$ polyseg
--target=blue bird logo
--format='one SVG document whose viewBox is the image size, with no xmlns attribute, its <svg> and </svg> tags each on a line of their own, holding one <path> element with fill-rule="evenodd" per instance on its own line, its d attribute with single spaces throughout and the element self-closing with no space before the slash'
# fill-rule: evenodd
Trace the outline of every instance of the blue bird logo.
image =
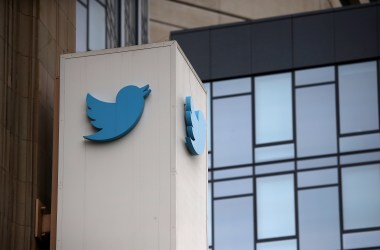
<svg viewBox="0 0 380 250">
<path fill-rule="evenodd" d="M 125 135 L 135 127 L 142 115 L 144 109 L 145 99 L 150 93 L 149 85 L 140 88 L 133 85 L 128 85 L 120 90 L 117 95 L 115 103 L 104 102 L 95 98 L 91 94 L 87 94 L 86 101 L 88 107 L 87 110 L 87 115 L 90 119 L 93 126 L 100 130 L 92 135 L 84 136 L 84 138 L 92 141 L 103 142 L 115 140 Z"/>
<path fill-rule="evenodd" d="M 204 151 L 206 143 L 206 123 L 205 118 L 202 111 L 198 110 L 194 111 L 193 103 L 191 96 L 187 96 L 185 100 L 185 116 L 187 137 L 185 139 L 185 143 L 189 152 L 193 155 L 200 155 Z"/>
</svg>

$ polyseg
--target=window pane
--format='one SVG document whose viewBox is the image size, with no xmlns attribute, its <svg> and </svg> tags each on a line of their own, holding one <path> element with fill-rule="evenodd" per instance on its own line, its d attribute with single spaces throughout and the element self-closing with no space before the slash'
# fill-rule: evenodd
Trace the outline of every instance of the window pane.
<svg viewBox="0 0 380 250">
<path fill-rule="evenodd" d="M 256 166 L 255 175 L 261 174 L 271 173 L 288 171 L 294 170 L 295 166 L 294 162 L 285 162 L 283 163 L 270 164 L 260 165 Z"/>
<path fill-rule="evenodd" d="M 336 119 L 335 98 L 335 85 L 325 85 L 323 86 L 296 89 L 296 105 L 297 139 L 297 152 L 299 157 L 336 153 L 337 151 Z"/>
<path fill-rule="evenodd" d="M 366 62 L 364 63 L 360 63 L 341 66 L 339 68 L 339 81 L 340 115 L 340 125 L 341 133 L 362 132 L 362 131 L 375 130 L 379 128 L 378 105 L 377 78 L 376 62 Z"/>
<path fill-rule="evenodd" d="M 339 139 L 340 143 L 340 150 L 341 152 L 345 152 L 370 149 L 379 148 L 380 148 L 380 136 L 379 132 L 374 134 L 360 135 L 347 137 L 343 137 Z"/>
<path fill-rule="evenodd" d="M 209 83 L 205 83 L 204 86 L 206 88 L 207 94 L 207 133 L 208 151 L 210 151 L 212 150 L 211 145 L 211 132 L 212 134 L 211 127 L 211 111 L 210 113 L 211 107 L 211 98 L 210 85 Z"/>
<path fill-rule="evenodd" d="M 276 237 L 295 235 L 294 187 L 294 178 L 292 174 L 282 175 L 267 177 L 261 177 L 257 178 L 257 204 L 258 238 L 261 239 Z"/>
<path fill-rule="evenodd" d="M 280 250 L 278 249 L 285 250 L 297 250 L 297 241 L 295 240 L 286 240 L 282 241 L 277 241 L 273 242 L 261 243 L 257 244 L 257 250 Z"/>
<path fill-rule="evenodd" d="M 87 51 L 87 10 L 83 5 L 78 2 L 76 2 L 76 51 L 79 52 Z"/>
<path fill-rule="evenodd" d="M 286 73 L 284 74 L 280 74 L 258 77 L 255 78 L 255 107 L 256 129 L 256 144 L 280 141 L 293 140 L 292 117 L 292 94 L 291 73 Z"/>
<path fill-rule="evenodd" d="M 298 191 L 299 213 L 299 231 L 300 249 L 316 250 L 327 249 L 340 249 L 340 230 L 339 207 L 339 199 L 337 186 L 330 188 L 324 188 Z"/>
<path fill-rule="evenodd" d="M 306 187 L 324 185 L 332 184 L 336 184 L 338 181 L 338 173 L 336 168 L 332 169 L 320 170 L 314 171 L 310 171 L 300 172 L 297 174 L 298 178 L 298 187 Z"/>
<path fill-rule="evenodd" d="M 296 84 L 298 86 L 311 84 L 327 82 L 334 82 L 335 80 L 335 74 L 334 67 L 331 66 L 329 67 L 316 68 L 312 69 L 300 70 L 295 72 Z"/>
<path fill-rule="evenodd" d="M 239 97 L 227 98 L 213 100 L 214 133 L 214 167 L 234 165 L 241 164 L 252 163 L 252 140 L 251 117 L 251 96 L 243 96 Z"/>
<path fill-rule="evenodd" d="M 213 95 L 214 97 L 226 95 L 238 94 L 242 93 L 251 92 L 251 78 L 238 78 L 240 79 L 236 79 L 221 81 L 213 82 Z"/>
<path fill-rule="evenodd" d="M 207 216 L 208 220 L 207 224 L 208 240 L 208 245 L 212 245 L 212 184 L 210 183 L 208 183 L 208 203 L 207 207 L 208 209 L 207 213 L 208 212 Z"/>
<path fill-rule="evenodd" d="M 340 156 L 341 164 L 358 163 L 375 161 L 379 161 L 380 159 L 380 152 L 373 152 L 369 153 L 358 154 L 348 155 Z"/>
<path fill-rule="evenodd" d="M 235 177 L 244 176 L 248 176 L 252 175 L 252 167 L 246 167 L 242 168 L 236 168 L 225 170 L 218 171 L 214 171 L 214 179 L 228 178 Z"/>
<path fill-rule="evenodd" d="M 344 229 L 348 230 L 351 229 L 357 229 L 371 227 L 379 227 L 380 225 L 380 164 L 364 166 L 342 168 L 342 182 L 343 204 Z"/>
<path fill-rule="evenodd" d="M 315 168 L 322 167 L 335 166 L 338 164 L 337 159 L 337 157 L 324 157 L 326 158 L 321 158 L 306 160 L 298 161 L 297 166 L 298 169 L 302 169 Z"/>
<path fill-rule="evenodd" d="M 105 32 L 106 28 L 105 23 L 105 8 L 95 0 L 90 0 L 89 5 L 89 49 L 92 50 L 105 49 L 105 39 L 106 41 Z"/>
<path fill-rule="evenodd" d="M 252 193 L 253 192 L 252 187 L 253 183 L 252 178 L 244 178 L 246 179 L 242 179 L 227 181 L 214 182 L 214 196 L 217 197 L 235 195 Z"/>
<path fill-rule="evenodd" d="M 259 162 L 272 161 L 287 159 L 294 158 L 294 144 L 285 144 L 283 145 L 274 146 L 266 147 L 260 147 L 255 149 L 255 162 Z"/>
<path fill-rule="evenodd" d="M 343 239 L 344 249 L 353 249 L 369 247 L 379 247 L 380 245 L 380 231 L 372 231 L 370 232 L 364 232 L 345 234 L 343 235 Z"/>
<path fill-rule="evenodd" d="M 245 197 L 243 198 L 239 198 L 220 200 L 215 200 L 215 212 L 214 216 L 215 220 L 215 249 L 220 250 L 229 250 L 233 249 L 246 250 L 253 250 L 253 204 L 252 197 Z"/>
</svg>

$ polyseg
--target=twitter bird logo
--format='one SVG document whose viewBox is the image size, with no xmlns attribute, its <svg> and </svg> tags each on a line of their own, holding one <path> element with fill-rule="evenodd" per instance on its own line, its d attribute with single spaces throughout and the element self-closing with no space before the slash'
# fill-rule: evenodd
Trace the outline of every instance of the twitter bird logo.
<svg viewBox="0 0 380 250">
<path fill-rule="evenodd" d="M 103 142 L 115 140 L 125 135 L 135 127 L 142 115 L 144 109 L 145 99 L 150 93 L 149 85 L 140 88 L 133 85 L 128 85 L 120 90 L 117 95 L 115 103 L 104 102 L 95 98 L 91 94 L 87 94 L 86 101 L 88 107 L 87 111 L 87 115 L 90 119 L 93 126 L 100 130 L 92 135 L 84 136 L 84 138 L 93 141 Z"/>
<path fill-rule="evenodd" d="M 187 136 L 185 139 L 185 143 L 189 152 L 193 155 L 200 155 L 204 151 L 206 143 L 206 123 L 205 118 L 201 110 L 194 111 L 193 103 L 191 96 L 187 96 L 185 100 L 185 114 L 186 128 Z"/>
</svg>

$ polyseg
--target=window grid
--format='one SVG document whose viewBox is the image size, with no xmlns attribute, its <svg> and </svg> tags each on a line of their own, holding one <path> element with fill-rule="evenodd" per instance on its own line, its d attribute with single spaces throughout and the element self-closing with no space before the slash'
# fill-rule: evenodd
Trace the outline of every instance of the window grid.
<svg viewBox="0 0 380 250">
<path fill-rule="evenodd" d="M 211 198 L 212 210 L 214 214 L 214 201 L 224 199 L 232 199 L 242 197 L 252 197 L 253 203 L 253 233 L 254 245 L 253 249 L 257 249 L 257 244 L 261 242 L 276 242 L 280 240 L 284 240 L 295 239 L 297 243 L 297 249 L 300 249 L 299 215 L 298 206 L 299 208 L 298 192 L 305 190 L 319 190 L 325 188 L 337 187 L 339 198 L 338 202 L 339 210 L 339 220 L 340 236 L 339 241 L 342 250 L 344 246 L 344 237 L 347 233 L 364 232 L 371 232 L 376 230 L 380 230 L 380 226 L 376 227 L 359 229 L 344 230 L 343 226 L 342 175 L 342 168 L 380 163 L 380 159 L 341 164 L 341 157 L 350 156 L 355 157 L 361 154 L 380 153 L 380 147 L 368 149 L 362 149 L 346 152 L 341 152 L 339 141 L 342 138 L 349 136 L 355 136 L 379 133 L 380 129 L 376 130 L 364 131 L 356 132 L 348 134 L 341 134 L 340 130 L 339 89 L 339 76 L 338 67 L 342 65 L 332 65 L 333 69 L 335 81 L 312 83 L 305 85 L 296 85 L 295 78 L 295 71 L 290 72 L 292 76 L 292 106 L 293 116 L 292 120 L 293 130 L 293 140 L 279 141 L 261 144 L 255 144 L 256 133 L 255 124 L 255 76 L 251 76 L 251 91 L 226 95 L 213 96 L 213 84 L 218 84 L 217 82 L 209 81 L 210 88 L 211 104 L 210 110 L 211 122 L 210 129 L 212 150 L 209 151 L 211 158 L 211 162 L 209 170 L 210 176 L 209 182 L 212 187 Z M 296 89 L 324 86 L 326 85 L 333 85 L 335 89 L 336 136 L 337 144 L 337 153 L 323 154 L 299 157 L 297 153 L 296 101 Z M 213 100 L 228 98 L 251 95 L 251 112 L 252 122 L 251 126 L 252 132 L 252 162 L 247 164 L 231 165 L 215 168 L 214 165 L 214 139 L 213 128 L 214 124 L 213 113 Z M 258 240 L 257 235 L 258 230 L 257 225 L 257 214 L 256 181 L 257 177 L 284 175 L 287 174 L 294 174 L 294 180 L 295 226 L 295 235 Z M 255 163 L 255 148 L 288 144 L 293 142 L 294 148 L 294 157 L 290 159 L 269 161 L 265 162 Z M 243 179 L 252 178 L 252 193 L 237 194 L 230 196 L 214 196 L 214 183 L 231 180 Z M 311 171 L 322 170 L 330 170 L 336 169 L 337 173 L 337 183 L 317 184 L 304 187 L 298 187 L 298 173 L 307 173 Z M 294 161 L 295 169 L 286 171 L 261 174 L 256 174 L 256 166 L 263 166 L 278 163 L 286 163 Z M 243 167 L 252 167 L 252 175 L 235 176 L 230 178 L 214 179 L 214 173 L 222 170 L 242 168 Z M 335 157 L 337 164 L 298 169 L 298 161 L 303 160 L 321 160 L 329 157 Z M 220 250 L 215 247 L 215 219 L 213 214 L 211 214 L 212 227 L 212 237 L 209 249 Z M 380 90 L 379 85 L 379 62 L 376 60 L 377 68 L 377 102 L 379 103 Z M 378 119 L 380 116 L 380 109 L 379 114 Z M 379 247 L 380 245 L 373 247 Z"/>
</svg>

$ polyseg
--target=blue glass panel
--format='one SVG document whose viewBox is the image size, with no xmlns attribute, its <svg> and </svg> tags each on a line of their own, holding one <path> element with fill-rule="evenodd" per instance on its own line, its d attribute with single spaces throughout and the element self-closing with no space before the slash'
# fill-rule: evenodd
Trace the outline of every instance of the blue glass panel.
<svg viewBox="0 0 380 250">
<path fill-rule="evenodd" d="M 292 114 L 292 94 L 291 73 L 283 73 L 285 74 L 280 74 L 258 77 L 255 78 L 255 107 L 256 129 L 256 144 L 290 140 L 293 139 Z"/>
<path fill-rule="evenodd" d="M 256 166 L 255 173 L 256 175 L 263 174 L 288 171 L 294 170 L 295 166 L 295 163 L 293 162 L 285 162 L 283 163 L 270 164 L 260 165 Z"/>
<path fill-rule="evenodd" d="M 214 179 L 229 178 L 233 177 L 246 176 L 252 175 L 252 171 L 253 171 L 252 167 L 245 167 L 241 168 L 235 168 L 226 170 L 214 171 Z"/>
<path fill-rule="evenodd" d="M 241 78 L 237 79 L 227 80 L 213 82 L 213 95 L 214 97 L 228 95 L 239 94 L 244 93 L 251 92 L 251 78 Z"/>
<path fill-rule="evenodd" d="M 282 241 L 278 241 L 262 243 L 257 244 L 257 250 L 297 250 L 297 241 L 295 240 L 286 240 Z"/>
<path fill-rule="evenodd" d="M 208 207 L 207 216 L 207 223 L 208 241 L 208 245 L 212 245 L 212 186 L 210 182 L 208 185 L 208 200 L 207 209 Z"/>
<path fill-rule="evenodd" d="M 343 137 L 339 139 L 340 145 L 340 150 L 341 152 L 345 152 L 370 149 L 379 148 L 380 148 L 380 134 L 378 133 L 373 133 L 375 134 L 357 135 L 358 136 Z"/>
<path fill-rule="evenodd" d="M 339 77 L 340 127 L 341 133 L 359 132 L 379 129 L 378 104 L 377 79 L 377 66 L 375 61 L 371 62 L 368 62 L 339 66 Z"/>
<path fill-rule="evenodd" d="M 348 155 L 344 155 L 340 157 L 341 164 L 358 163 L 368 162 L 375 161 L 380 161 L 380 152 L 370 152 L 372 153 L 367 153 Z"/>
<path fill-rule="evenodd" d="M 234 180 L 226 181 L 214 182 L 214 196 L 216 197 L 227 196 L 244 194 L 248 194 L 253 192 L 252 188 L 253 184 L 252 178 L 245 178 L 243 179 Z"/>
<path fill-rule="evenodd" d="M 329 249 L 341 249 L 340 242 L 340 230 L 339 207 L 339 202 L 338 187 L 332 187 L 330 188 L 323 188 L 298 191 L 298 201 L 299 205 L 298 209 L 299 213 L 299 231 L 300 249 L 314 250 Z"/>
<path fill-rule="evenodd" d="M 348 230 L 372 227 L 379 227 L 380 225 L 380 164 L 363 166 L 342 168 L 342 185 L 344 229 Z"/>
<path fill-rule="evenodd" d="M 252 163 L 252 150 L 251 107 L 251 96 L 242 96 L 238 97 L 218 99 L 213 101 L 213 110 L 214 123 L 213 128 L 214 134 L 214 143 L 213 147 L 214 157 L 214 167 L 234 165 Z"/>
<path fill-rule="evenodd" d="M 315 159 L 305 160 L 298 161 L 297 166 L 298 169 L 318 168 L 320 167 L 321 168 L 331 166 L 335 166 L 338 164 L 337 157 L 327 157 L 323 158 L 319 158 Z"/>
<path fill-rule="evenodd" d="M 314 87 L 302 88 L 296 90 L 296 111 L 297 133 L 297 149 L 298 157 L 301 157 L 337 153 L 337 136 L 335 100 L 335 84 Z"/>
<path fill-rule="evenodd" d="M 211 145 L 211 132 L 212 134 L 211 127 L 211 99 L 210 84 L 208 83 L 204 83 L 204 87 L 206 88 L 207 94 L 207 139 L 208 145 L 207 149 L 208 151 L 212 150 Z"/>
<path fill-rule="evenodd" d="M 373 247 L 379 247 L 380 245 L 380 231 L 370 231 L 368 232 L 362 232 L 346 234 L 343 235 L 343 241 L 344 249 L 359 249 Z"/>
<path fill-rule="evenodd" d="M 286 236 L 291 236 L 295 235 L 295 223 L 294 178 L 293 174 L 289 174 L 285 175 L 281 175 L 266 177 L 261 177 L 257 178 L 256 186 L 257 204 L 257 216 L 258 238 L 261 239 Z"/>
<path fill-rule="evenodd" d="M 254 232 L 253 223 L 253 202 L 252 197 L 242 197 L 244 198 L 239 198 L 220 200 L 214 200 L 215 208 L 214 214 L 215 222 L 215 226 L 214 230 L 215 234 L 215 244 L 214 249 L 221 250 L 229 250 L 233 249 L 246 250 L 253 250 L 253 236 Z"/>
<path fill-rule="evenodd" d="M 294 144 L 286 144 L 282 145 L 265 147 L 260 147 L 255 149 L 255 162 L 262 162 L 280 160 L 294 158 Z"/>
<path fill-rule="evenodd" d="M 295 76 L 296 86 L 299 86 L 311 84 L 329 82 L 334 82 L 335 80 L 335 70 L 333 66 L 316 68 L 311 69 L 301 70 L 295 72 Z"/>
<path fill-rule="evenodd" d="M 298 180 L 298 187 L 308 187 L 315 186 L 332 184 L 336 184 L 338 181 L 338 173 L 336 168 L 332 168 L 334 169 L 330 169 L 311 171 L 300 172 L 297 174 Z"/>
</svg>

